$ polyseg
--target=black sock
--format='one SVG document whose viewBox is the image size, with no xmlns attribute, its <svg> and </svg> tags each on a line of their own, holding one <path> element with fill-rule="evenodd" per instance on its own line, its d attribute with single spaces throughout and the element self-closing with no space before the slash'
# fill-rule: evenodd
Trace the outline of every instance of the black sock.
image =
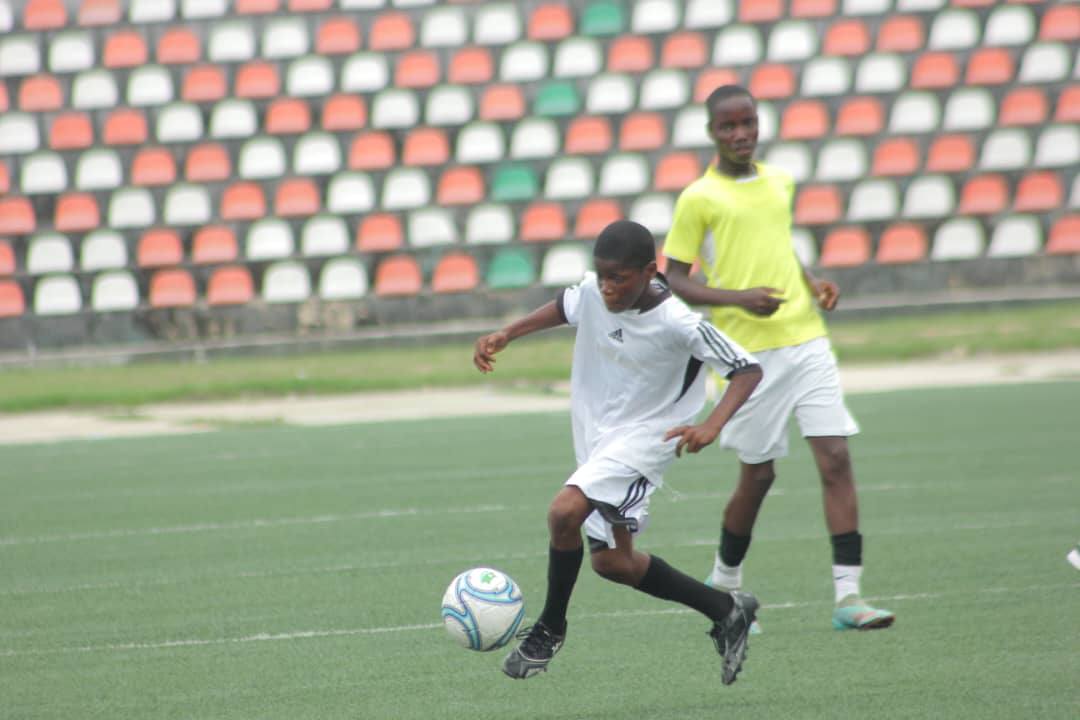
<svg viewBox="0 0 1080 720">
<path fill-rule="evenodd" d="M 847 533 L 832 535 L 831 539 L 834 565 L 851 566 L 862 566 L 862 536 L 857 530 Z"/>
<path fill-rule="evenodd" d="M 573 550 L 559 550 L 549 546 L 549 559 L 547 593 L 544 607 L 538 620 L 557 634 L 564 634 L 566 627 L 566 614 L 570 598 L 583 560 L 584 548 L 580 546 Z"/>
<path fill-rule="evenodd" d="M 719 552 L 721 560 L 727 567 L 734 568 L 740 566 L 748 550 L 751 539 L 750 535 L 744 536 L 736 535 L 730 532 L 726 526 L 723 527 Z"/>
<path fill-rule="evenodd" d="M 648 569 L 636 589 L 659 598 L 678 602 L 697 610 L 714 621 L 722 620 L 730 613 L 734 603 L 730 594 L 710 587 L 672 567 L 659 557 L 651 555 Z"/>
</svg>

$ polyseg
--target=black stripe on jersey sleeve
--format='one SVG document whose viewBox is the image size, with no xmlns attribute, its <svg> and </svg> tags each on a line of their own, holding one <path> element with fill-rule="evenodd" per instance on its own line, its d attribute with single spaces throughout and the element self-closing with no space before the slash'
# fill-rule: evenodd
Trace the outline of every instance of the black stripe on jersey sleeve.
<svg viewBox="0 0 1080 720">
<path fill-rule="evenodd" d="M 563 323 L 565 324 L 569 324 L 564 307 L 564 301 L 566 290 L 566 288 L 561 288 L 558 292 L 555 299 L 556 308 Z"/>
<path fill-rule="evenodd" d="M 734 350 L 734 349 L 727 340 L 714 326 L 707 322 L 701 322 L 698 327 L 704 337 L 712 339 L 714 350 L 718 346 L 724 348 L 725 352 L 722 356 L 725 361 L 734 369 L 738 369 L 750 365 L 749 360 Z"/>
</svg>

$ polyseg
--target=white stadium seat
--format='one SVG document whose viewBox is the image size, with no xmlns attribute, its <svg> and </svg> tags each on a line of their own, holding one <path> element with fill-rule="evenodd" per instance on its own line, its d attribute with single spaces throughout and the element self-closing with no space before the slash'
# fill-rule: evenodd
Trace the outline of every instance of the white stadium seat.
<svg viewBox="0 0 1080 720">
<path fill-rule="evenodd" d="M 114 150 L 107 148 L 95 148 L 83 152 L 76 163 L 75 187 L 81 190 L 108 190 L 121 186 L 124 181 L 123 167 L 119 154 Z"/>
<path fill-rule="evenodd" d="M 568 37 L 559 43 L 555 51 L 553 73 L 556 77 L 589 77 L 597 74 L 603 70 L 603 52 L 599 42 L 592 37 Z"/>
<path fill-rule="evenodd" d="M 475 110 L 473 96 L 467 87 L 453 85 L 440 85 L 428 92 L 425 110 L 425 120 L 428 125 L 439 127 L 462 125 L 468 122 L 473 118 Z"/>
<path fill-rule="evenodd" d="M 505 140 L 501 126 L 493 122 L 475 122 L 466 126 L 459 132 L 455 152 L 455 159 L 457 163 L 468 164 L 488 163 L 500 160 L 505 156 Z"/>
<path fill-rule="evenodd" d="M 224 16 L 228 10 L 228 0 L 182 0 L 181 11 L 181 15 L 186 19 L 202 19 L 220 17 Z"/>
<path fill-rule="evenodd" d="M 925 175 L 914 178 L 909 185 L 905 193 L 902 215 L 907 218 L 924 218 L 943 217 L 953 213 L 955 206 L 955 188 L 953 183 L 948 177 L 940 175 Z"/>
<path fill-rule="evenodd" d="M 294 61 L 289 65 L 286 77 L 286 88 L 289 95 L 300 97 L 327 95 L 333 92 L 335 85 L 335 75 L 333 65 L 328 58 L 320 56 L 307 56 Z"/>
<path fill-rule="evenodd" d="M 643 192 L 648 186 L 651 174 L 649 164 L 643 155 L 624 153 L 608 156 L 603 162 L 600 174 L 599 194 L 607 196 L 632 195 Z"/>
<path fill-rule="evenodd" d="M 819 152 L 816 173 L 816 180 L 830 182 L 842 182 L 855 180 L 869 173 L 866 149 L 861 141 L 848 138 L 841 138 L 826 141 Z"/>
<path fill-rule="evenodd" d="M 1017 5 L 1007 5 L 994 8 L 987 20 L 983 36 L 983 44 L 989 46 L 1009 46 L 1026 45 L 1034 38 L 1036 25 L 1032 10 L 1028 7 Z"/>
<path fill-rule="evenodd" d="M 31 34 L 19 34 L 0 38 L 0 76 L 12 76 L 27 75 L 39 72 L 41 67 L 41 61 L 38 36 Z"/>
<path fill-rule="evenodd" d="M 1080 129 L 1075 125 L 1048 125 L 1041 130 L 1036 144 L 1035 165 L 1042 167 L 1076 167 L 1080 162 Z"/>
<path fill-rule="evenodd" d="M 948 0 L 896 0 L 896 12 L 923 12 L 936 11 L 942 8 Z M 869 0 L 859 0 L 866 3 Z M 879 2 L 885 1 L 883 0 L 876 0 Z"/>
<path fill-rule="evenodd" d="M 292 164 L 294 173 L 301 175 L 322 175 L 336 172 L 342 166 L 342 155 L 340 146 L 335 136 L 329 133 L 321 132 L 310 132 L 301 136 L 294 146 Z"/>
<path fill-rule="evenodd" d="M 549 118 L 525 118 L 517 123 L 514 127 L 511 139 L 510 158 L 518 159 L 554 157 L 559 151 L 562 139 L 560 130 L 554 121 Z"/>
<path fill-rule="evenodd" d="M 915 133 L 925 133 L 937 129 L 940 121 L 940 105 L 936 96 L 931 93 L 923 91 L 910 91 L 900 94 L 894 101 L 889 120 L 888 128 L 889 132 L 894 134 Z"/>
<path fill-rule="evenodd" d="M 329 183 L 327 194 L 327 209 L 336 213 L 365 213 L 376 207 L 375 188 L 370 176 L 361 172 L 342 172 L 334 176 Z"/>
<path fill-rule="evenodd" d="M 657 237 L 663 237 L 670 228 L 673 214 L 674 202 L 672 195 L 665 193 L 652 193 L 642 195 L 635 199 L 631 205 L 628 214 L 628 218 L 644 226 Z"/>
<path fill-rule="evenodd" d="M 888 12 L 892 4 L 892 0 L 844 0 L 842 7 L 842 15 L 880 15 Z"/>
<path fill-rule="evenodd" d="M 407 230 L 407 240 L 409 245 L 413 247 L 428 247 L 455 244 L 458 240 L 458 235 L 453 216 L 449 210 L 442 208 L 428 207 L 411 212 L 408 219 Z"/>
<path fill-rule="evenodd" d="M 22 163 L 20 183 L 21 191 L 26 194 L 57 193 L 66 189 L 68 185 L 67 171 L 62 157 L 57 153 L 46 151 L 41 151 L 28 156 Z"/>
<path fill-rule="evenodd" d="M 148 227 L 156 222 L 156 212 L 153 196 L 147 188 L 126 187 L 115 191 L 111 196 L 108 207 L 108 225 L 114 228 L 129 228 Z"/>
<path fill-rule="evenodd" d="M 671 69 L 655 69 L 647 73 L 642 80 L 639 107 L 644 110 L 665 110 L 683 107 L 691 102 L 689 82 L 685 74 L 677 70 Z"/>
<path fill-rule="evenodd" d="M 985 246 L 985 236 L 982 228 L 978 221 L 972 218 L 960 217 L 945 221 L 938 229 L 934 236 L 930 256 L 931 260 L 939 261 L 963 259 L 969 259 L 981 256 Z"/>
<path fill-rule="evenodd" d="M 707 130 L 707 112 L 703 106 L 695 104 L 678 111 L 673 122 L 671 137 L 671 141 L 674 147 L 678 148 L 699 147 L 713 147 L 713 141 L 709 138 Z M 759 121 L 761 105 L 759 102 Z"/>
<path fill-rule="evenodd" d="M 74 257 L 70 241 L 66 236 L 53 232 L 49 232 L 33 236 L 28 243 L 26 262 L 26 272 L 32 275 L 36 275 L 59 272 L 71 272 L 74 268 Z"/>
<path fill-rule="evenodd" d="M 40 146 L 40 140 L 36 116 L 28 113 L 14 112 L 0 113 L 0 154 L 22 154 L 34 151 Z"/>
<path fill-rule="evenodd" d="M 127 87 L 127 104 L 135 107 L 146 106 L 156 106 L 165 104 L 174 100 L 174 90 L 171 75 L 167 69 L 159 65 L 145 65 L 132 70 Z"/>
<path fill-rule="evenodd" d="M 301 253 L 306 257 L 344 255 L 349 251 L 349 232 L 344 218 L 333 215 L 320 215 L 311 218 L 306 221 L 301 232 Z"/>
<path fill-rule="evenodd" d="M 885 53 L 871 53 L 860 60 L 855 72 L 855 91 L 861 93 L 879 93 L 894 92 L 899 90 L 907 83 L 907 68 L 899 55 Z"/>
<path fill-rule="evenodd" d="M 416 95 L 410 90 L 398 88 L 391 88 L 379 92 L 374 99 L 372 114 L 372 126 L 378 128 L 411 128 L 419 123 L 419 105 Z"/>
<path fill-rule="evenodd" d="M 246 21 L 228 21 L 221 23 L 215 23 L 208 28 L 209 38 L 207 45 L 207 58 L 213 62 L 242 62 L 252 59 L 255 55 L 255 36 L 252 26 Z"/>
<path fill-rule="evenodd" d="M 895 217 L 899 210 L 899 194 L 894 181 L 886 179 L 876 178 L 863 180 L 855 184 L 849 196 L 847 212 L 847 220 L 854 222 L 869 221 L 884 221 Z"/>
<path fill-rule="evenodd" d="M 794 249 L 797 256 L 801 262 L 805 267 L 810 267 L 816 264 L 817 256 L 817 247 L 813 235 L 808 229 L 801 227 L 796 227 L 792 229 L 792 240 Z"/>
<path fill-rule="evenodd" d="M 772 29 L 769 36 L 767 48 L 767 59 L 771 62 L 791 62 L 807 60 L 815 55 L 818 50 L 818 39 L 817 30 L 813 24 L 805 20 L 790 20 L 777 23 Z"/>
<path fill-rule="evenodd" d="M 1068 76 L 1070 63 L 1070 54 L 1067 47 L 1063 43 L 1051 42 L 1040 42 L 1028 46 L 1024 51 L 1020 64 L 1018 80 L 1023 83 L 1047 83 L 1064 81 Z"/>
<path fill-rule="evenodd" d="M 182 226 L 205 225 L 211 221 L 213 214 L 210 193 L 205 185 L 185 184 L 181 183 L 172 186 L 167 190 L 163 205 L 163 214 L 165 224 L 173 226 Z"/>
<path fill-rule="evenodd" d="M 122 234 L 112 229 L 102 228 L 91 232 L 83 238 L 80 248 L 80 270 L 85 271 L 93 271 L 105 269 L 124 268 L 128 263 L 128 256 L 126 244 Z"/>
<path fill-rule="evenodd" d="M 470 244 L 500 244 L 509 242 L 515 236 L 515 226 L 514 215 L 508 206 L 501 204 L 481 204 L 470 209 L 466 221 L 466 242 Z"/>
<path fill-rule="evenodd" d="M 303 302 L 311 296 L 310 278 L 307 270 L 301 263 L 289 261 L 275 263 L 268 267 L 263 277 L 262 288 L 262 299 L 268 303 L 288 303 Z"/>
<path fill-rule="evenodd" d="M 77 109 L 100 109 L 113 108 L 119 104 L 119 93 L 114 77 L 109 71 L 102 69 L 95 69 L 82 72 L 76 75 L 73 82 L 71 94 L 72 106 Z"/>
<path fill-rule="evenodd" d="M 1019 257 L 1035 255 L 1041 251 L 1042 245 L 1042 232 L 1038 217 L 1029 215 L 1008 216 L 1000 221 L 994 229 L 987 254 L 991 257 Z"/>
<path fill-rule="evenodd" d="M 436 8 L 424 14 L 421 24 L 420 35 L 420 45 L 424 47 L 441 47 L 454 48 L 464 46 L 468 39 L 468 27 L 463 10 L 458 7 L 446 6 Z"/>
<path fill-rule="evenodd" d="M 188 142 L 197 141 L 203 137 L 203 123 L 202 114 L 197 106 L 192 103 L 172 103 L 159 111 L 155 130 L 155 136 L 158 142 L 165 143 Z"/>
<path fill-rule="evenodd" d="M 175 0 L 130 0 L 128 18 L 132 24 L 165 22 L 170 20 L 176 15 L 176 7 Z"/>
<path fill-rule="evenodd" d="M 255 138 L 244 143 L 239 154 L 238 169 L 239 176 L 246 179 L 259 179 L 279 177 L 285 174 L 287 166 L 285 151 L 281 141 L 276 138 L 263 136 Z"/>
<path fill-rule="evenodd" d="M 1025 168 L 1030 162 L 1032 153 L 1031 142 L 1026 130 L 1018 128 L 1002 128 L 990 132 L 983 142 L 979 160 L 979 168 L 985 170 L 1009 170 Z"/>
<path fill-rule="evenodd" d="M 544 194 L 547 199 L 567 199 L 584 197 L 593 193 L 594 181 L 594 176 L 591 164 L 583 158 L 575 157 L 558 157 L 550 164 L 546 176 Z"/>
<path fill-rule="evenodd" d="M 689 29 L 708 28 L 717 28 L 727 25 L 735 19 L 735 8 L 736 0 L 689 0 L 684 19 L 684 25 Z"/>
<path fill-rule="evenodd" d="M 713 64 L 717 66 L 731 66 L 750 65 L 760 62 L 762 58 L 762 41 L 760 31 L 752 25 L 729 25 L 717 33 L 713 50 Z"/>
<path fill-rule="evenodd" d="M 368 276 L 363 264 L 355 258 L 337 258 L 327 262 L 323 267 L 319 277 L 318 290 L 319 297 L 324 300 L 345 300 L 362 298 L 367 294 L 369 287 Z"/>
<path fill-rule="evenodd" d="M 258 121 L 255 107 L 251 101 L 237 99 L 226 99 L 216 104 L 211 112 L 210 121 L 210 135 L 215 138 L 247 138 L 257 133 Z"/>
<path fill-rule="evenodd" d="M 963 50 L 973 47 L 978 43 L 981 29 L 979 19 L 974 11 L 967 9 L 954 9 L 942 10 L 933 17 L 927 41 L 927 48 L 931 50 Z"/>
<path fill-rule="evenodd" d="M 139 301 L 138 288 L 134 277 L 131 272 L 124 270 L 114 270 L 99 274 L 94 278 L 91 291 L 91 309 L 95 312 L 117 312 L 130 311 L 137 308 Z"/>
<path fill-rule="evenodd" d="M 636 0 L 631 17 L 631 31 L 636 34 L 667 33 L 678 29 L 680 21 L 680 3 L 675 0 Z"/>
<path fill-rule="evenodd" d="M 37 282 L 34 289 L 34 313 L 38 315 L 65 315 L 77 313 L 82 309 L 82 295 L 77 281 L 72 275 L 50 275 L 40 278 Z"/>
<path fill-rule="evenodd" d="M 476 10 L 474 17 L 473 39 L 476 44 L 484 46 L 503 45 L 513 42 L 522 36 L 522 21 L 518 9 L 513 3 L 501 3 L 481 4 Z"/>
<path fill-rule="evenodd" d="M 80 31 L 70 31 L 57 34 L 51 42 L 49 48 L 49 69 L 54 73 L 67 73 L 85 70 L 93 67 L 95 55 L 92 37 L 88 32 Z"/>
<path fill-rule="evenodd" d="M 950 131 L 965 130 L 976 130 L 990 127 L 994 122 L 996 110 L 996 103 L 991 93 L 983 88 L 964 87 L 954 90 L 947 100 L 945 106 L 942 124 L 943 129 Z"/>
<path fill-rule="evenodd" d="M 565 286 L 577 283 L 591 268 L 590 258 L 584 247 L 578 244 L 557 245 L 548 251 L 544 257 L 541 269 L 541 283 L 545 286 Z"/>
<path fill-rule="evenodd" d="M 309 40 L 305 22 L 301 16 L 272 19 L 265 25 L 262 35 L 262 56 L 268 59 L 278 59 L 296 57 L 306 54 L 309 50 Z"/>
<path fill-rule="evenodd" d="M 817 57 L 808 61 L 804 66 L 801 81 L 801 94 L 808 97 L 819 96 L 835 96 L 848 94 L 852 84 L 852 72 L 848 59 L 839 57 Z"/>
<path fill-rule="evenodd" d="M 634 107 L 636 94 L 634 81 L 628 75 L 613 73 L 604 73 L 594 77 L 589 83 L 586 99 L 586 111 L 591 114 L 613 114 L 630 112 Z"/>
<path fill-rule="evenodd" d="M 389 84 L 389 70 L 385 53 L 379 53 L 361 52 L 350 55 L 344 64 L 341 75 L 340 90 L 357 93 L 374 92 L 381 90 Z"/>
<path fill-rule="evenodd" d="M 295 245 L 291 227 L 287 221 L 279 218 L 263 218 L 253 223 L 248 230 L 245 241 L 245 257 L 249 260 L 256 261 L 289 257 L 294 253 Z"/>
<path fill-rule="evenodd" d="M 417 208 L 430 204 L 431 199 L 431 191 L 429 179 L 424 171 L 419 168 L 403 168 L 399 167 L 391 170 L 387 173 L 384 183 L 381 201 L 381 205 L 385 210 L 397 210 Z"/>
<path fill-rule="evenodd" d="M 811 179 L 813 172 L 813 159 L 808 145 L 800 142 L 783 142 L 770 145 L 763 155 L 763 159 L 766 164 L 777 166 L 790 174 L 796 183 L 801 183 Z"/>
<path fill-rule="evenodd" d="M 505 48 L 502 53 L 499 68 L 499 76 L 502 81 L 511 83 L 532 82 L 543 79 L 548 73 L 549 65 L 547 46 L 539 42 L 527 41 L 522 41 Z"/>
</svg>

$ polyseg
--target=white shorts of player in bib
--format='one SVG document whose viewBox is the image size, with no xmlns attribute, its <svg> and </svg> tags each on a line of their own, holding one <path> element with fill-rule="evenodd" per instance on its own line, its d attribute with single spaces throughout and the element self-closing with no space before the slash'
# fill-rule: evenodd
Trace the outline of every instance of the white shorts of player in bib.
<svg viewBox="0 0 1080 720">
<path fill-rule="evenodd" d="M 591 502 L 602 503 L 616 511 L 617 515 L 631 522 L 629 528 L 632 534 L 638 534 L 647 527 L 649 498 L 657 488 L 636 470 L 611 458 L 600 457 L 590 459 L 576 470 L 564 484 L 578 487 Z M 616 546 L 612 523 L 598 510 L 594 510 L 587 518 L 584 524 L 585 534 L 591 539 L 605 542 L 610 549 Z"/>
<path fill-rule="evenodd" d="M 758 464 L 786 456 L 788 452 L 788 423 L 793 414 L 804 437 L 851 436 L 859 432 L 859 428 L 844 402 L 836 359 L 827 337 L 820 337 L 799 345 L 753 353 L 763 369 L 763 378 L 751 396 L 722 430 L 720 440 L 722 447 L 734 449 L 742 463 Z"/>
</svg>

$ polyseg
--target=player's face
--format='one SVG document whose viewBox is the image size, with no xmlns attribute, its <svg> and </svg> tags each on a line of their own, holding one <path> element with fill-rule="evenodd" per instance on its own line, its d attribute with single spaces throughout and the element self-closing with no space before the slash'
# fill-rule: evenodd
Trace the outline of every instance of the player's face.
<svg viewBox="0 0 1080 720">
<path fill-rule="evenodd" d="M 640 304 L 649 285 L 656 273 L 656 262 L 651 262 L 643 268 L 622 265 L 619 261 L 594 257 L 594 265 L 600 291 L 606 307 L 610 312 L 617 313 L 633 308 Z"/>
<path fill-rule="evenodd" d="M 721 160 L 736 166 L 749 164 L 755 151 L 758 137 L 758 117 L 754 101 L 748 95 L 734 95 L 723 100 L 714 107 L 709 120 L 708 131 L 715 144 Z"/>
</svg>

